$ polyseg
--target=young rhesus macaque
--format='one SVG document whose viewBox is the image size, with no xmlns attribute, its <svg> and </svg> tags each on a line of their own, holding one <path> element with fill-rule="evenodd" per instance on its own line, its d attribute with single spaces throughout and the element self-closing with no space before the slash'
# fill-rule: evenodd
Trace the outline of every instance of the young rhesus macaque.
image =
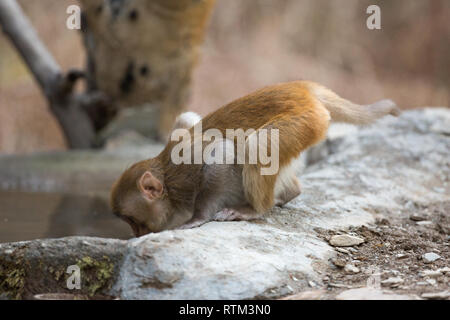
<svg viewBox="0 0 450 320">
<path fill-rule="evenodd" d="M 388 114 L 396 115 L 400 112 L 392 101 L 385 100 L 369 105 L 358 105 L 342 98 L 330 90 L 316 83 L 307 81 L 295 81 L 266 87 L 230 103 L 201 119 L 194 113 L 190 112 L 183 114 L 177 119 L 174 129 L 186 128 L 191 134 L 199 130 L 204 134 L 210 129 L 215 129 L 225 137 L 228 129 L 256 130 L 239 143 L 237 138 L 214 139 L 213 145 L 228 155 L 232 154 L 232 162 L 227 161 L 223 164 L 211 162 L 206 155 L 201 163 L 195 162 L 175 164 L 173 160 L 173 151 L 180 146 L 180 141 L 170 141 L 165 148 L 157 157 L 138 162 L 125 171 L 113 187 L 111 197 L 111 205 L 114 213 L 130 224 L 136 236 L 169 229 L 197 227 L 209 221 L 250 220 L 260 218 L 275 205 L 282 205 L 292 200 L 300 194 L 300 186 L 295 170 L 301 152 L 325 138 L 330 120 L 355 124 L 368 124 Z M 262 146 L 266 146 L 272 155 L 277 154 L 278 166 L 276 172 L 262 174 L 270 166 L 262 161 L 252 162 L 248 161 L 251 156 L 251 141 L 262 141 L 268 139 Z M 205 140 L 194 139 L 186 150 L 195 150 L 195 140 L 204 148 Z M 241 146 L 244 151 L 244 161 L 240 162 L 237 155 Z M 279 136 L 275 144 L 273 136 L 274 128 Z"/>
</svg>

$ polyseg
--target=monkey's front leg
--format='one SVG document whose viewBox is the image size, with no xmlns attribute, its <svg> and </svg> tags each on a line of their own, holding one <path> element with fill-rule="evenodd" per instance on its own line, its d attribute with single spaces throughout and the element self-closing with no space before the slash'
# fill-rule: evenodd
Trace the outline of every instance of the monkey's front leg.
<svg viewBox="0 0 450 320">
<path fill-rule="evenodd" d="M 249 206 L 246 206 L 238 208 L 226 208 L 216 213 L 211 217 L 207 215 L 203 215 L 195 216 L 190 220 L 186 223 L 177 229 L 189 229 L 199 227 L 204 224 L 208 222 L 215 221 L 244 221 L 253 220 L 257 219 L 262 218 L 263 214 L 257 212 Z"/>
<path fill-rule="evenodd" d="M 253 220 L 257 219 L 262 218 L 263 214 L 261 213 L 256 212 L 254 209 L 249 206 L 244 206 L 246 207 L 234 208 L 226 208 L 220 211 L 215 214 L 214 220 L 219 221 L 242 221 Z"/>
<path fill-rule="evenodd" d="M 206 209 L 200 210 L 197 209 L 191 219 L 186 222 L 186 223 L 176 229 L 189 229 L 199 227 L 204 224 L 208 222 L 213 221 L 211 212 L 209 212 Z"/>
<path fill-rule="evenodd" d="M 190 220 L 183 225 L 177 228 L 178 229 L 189 229 L 199 227 L 204 224 L 213 220 L 202 218 L 194 217 L 194 218 Z"/>
</svg>

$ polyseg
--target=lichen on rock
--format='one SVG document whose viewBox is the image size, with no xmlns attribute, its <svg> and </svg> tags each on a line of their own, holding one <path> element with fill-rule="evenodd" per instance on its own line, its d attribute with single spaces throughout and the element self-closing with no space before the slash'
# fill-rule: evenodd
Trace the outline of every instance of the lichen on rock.
<svg viewBox="0 0 450 320">
<path fill-rule="evenodd" d="M 79 266 L 82 276 L 82 286 L 87 286 L 87 291 L 90 296 L 94 296 L 99 290 L 104 289 L 108 290 L 112 284 L 110 280 L 113 276 L 114 266 L 110 259 L 104 255 L 100 261 L 88 256 L 86 256 L 77 261 L 77 265 Z"/>
</svg>

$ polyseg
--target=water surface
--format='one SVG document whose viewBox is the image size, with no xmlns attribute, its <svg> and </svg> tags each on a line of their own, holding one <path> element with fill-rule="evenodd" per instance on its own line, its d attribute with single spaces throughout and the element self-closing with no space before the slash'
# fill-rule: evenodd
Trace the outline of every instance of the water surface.
<svg viewBox="0 0 450 320">
<path fill-rule="evenodd" d="M 91 236 L 109 238 L 129 239 L 133 237 L 130 226 L 112 214 L 106 198 L 53 193 L 21 192 L 0 191 L 0 242 L 8 242 L 47 238 L 56 238 L 68 236 Z"/>
</svg>

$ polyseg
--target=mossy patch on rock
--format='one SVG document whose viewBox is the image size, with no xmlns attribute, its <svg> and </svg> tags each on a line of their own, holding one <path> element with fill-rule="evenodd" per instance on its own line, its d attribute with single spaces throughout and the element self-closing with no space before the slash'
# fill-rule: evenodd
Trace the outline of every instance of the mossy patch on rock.
<svg viewBox="0 0 450 320">
<path fill-rule="evenodd" d="M 0 294 L 5 295 L 7 298 L 20 300 L 24 291 L 25 283 L 25 279 L 26 273 L 20 262 L 12 262 L 0 260 Z"/>
<path fill-rule="evenodd" d="M 85 237 L 69 237 L 60 239 L 45 239 L 14 243 L 0 244 L 0 299 L 33 299 L 38 294 L 56 294 L 89 295 L 90 298 L 95 297 L 111 296 L 111 288 L 117 276 L 119 267 L 122 263 L 123 255 L 128 242 L 120 240 Z M 74 274 L 68 271 L 69 266 L 77 265 L 80 269 L 81 290 L 75 290 L 68 287 L 68 280 Z"/>
<path fill-rule="evenodd" d="M 48 269 L 48 270 L 53 276 L 56 281 L 59 281 L 64 274 L 66 272 L 63 270 L 58 270 L 54 268 L 51 265 Z"/>
<path fill-rule="evenodd" d="M 77 261 L 77 264 L 81 271 L 82 287 L 82 291 L 86 290 L 89 295 L 92 296 L 99 292 L 100 290 L 105 289 L 109 289 L 111 285 L 111 280 L 113 276 L 114 269 L 114 265 L 111 261 L 109 257 L 103 256 L 101 260 L 97 260 L 89 256 L 85 256 Z"/>
</svg>

